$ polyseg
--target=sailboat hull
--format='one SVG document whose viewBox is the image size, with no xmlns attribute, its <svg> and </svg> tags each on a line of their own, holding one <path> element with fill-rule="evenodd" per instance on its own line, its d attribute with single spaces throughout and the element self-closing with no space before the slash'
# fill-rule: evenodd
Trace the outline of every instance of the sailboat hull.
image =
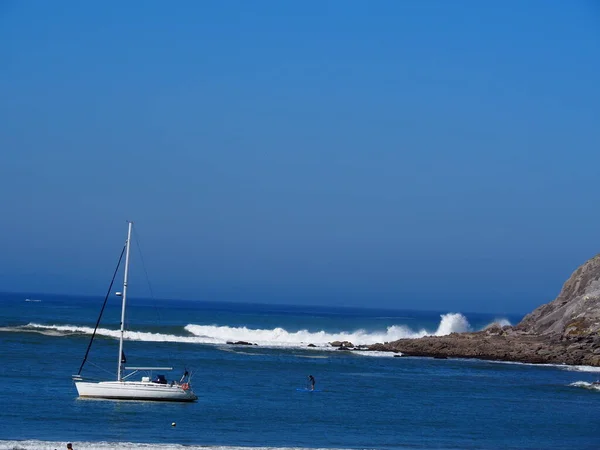
<svg viewBox="0 0 600 450">
<path fill-rule="evenodd" d="M 190 390 L 185 390 L 179 385 L 167 385 L 148 382 L 121 381 L 93 382 L 77 381 L 75 383 L 80 398 L 89 398 L 115 400 L 132 400 L 155 401 L 184 402 L 193 402 L 197 400 L 197 396 Z"/>
<path fill-rule="evenodd" d="M 122 251 L 110 285 L 112 287 L 115 277 L 120 266 L 123 255 L 125 253 L 125 260 L 123 284 L 123 291 L 115 294 L 121 297 L 121 314 L 117 374 L 117 381 L 92 382 L 84 380 L 80 375 L 87 358 L 108 298 L 107 294 L 83 361 L 78 373 L 73 378 L 80 398 L 88 398 L 118 400 L 134 400 L 180 402 L 192 402 L 197 400 L 197 396 L 193 393 L 189 386 L 190 376 L 186 370 L 179 383 L 175 382 L 168 383 L 164 375 L 157 375 L 156 382 L 152 382 L 149 377 L 143 377 L 141 381 L 124 381 L 140 370 L 171 370 L 171 368 L 147 367 L 125 367 L 125 356 L 123 351 L 125 330 L 125 319 L 132 227 L 133 223 L 128 221 L 128 230 L 126 243 Z M 123 378 L 124 370 L 135 370 L 128 374 Z"/>
</svg>

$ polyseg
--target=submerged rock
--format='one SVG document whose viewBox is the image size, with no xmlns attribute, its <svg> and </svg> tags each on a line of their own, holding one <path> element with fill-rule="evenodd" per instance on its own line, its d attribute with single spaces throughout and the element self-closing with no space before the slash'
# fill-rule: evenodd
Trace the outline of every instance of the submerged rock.
<svg viewBox="0 0 600 450">
<path fill-rule="evenodd" d="M 248 342 L 246 341 L 227 341 L 227 344 L 232 345 L 244 345 L 249 346 L 256 345 L 258 344 Z"/>
</svg>

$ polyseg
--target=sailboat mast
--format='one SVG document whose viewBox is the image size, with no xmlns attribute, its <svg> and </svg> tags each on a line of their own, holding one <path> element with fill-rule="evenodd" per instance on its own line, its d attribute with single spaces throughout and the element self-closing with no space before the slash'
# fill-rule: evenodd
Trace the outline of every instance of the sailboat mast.
<svg viewBox="0 0 600 450">
<path fill-rule="evenodd" d="M 129 221 L 128 224 L 128 232 L 126 244 L 126 252 L 123 287 L 122 298 L 122 306 L 121 319 L 118 364 L 117 382 L 122 380 L 123 366 L 124 365 L 122 356 L 123 354 L 123 345 L 125 325 L 125 316 L 127 292 L 128 280 L 129 265 L 130 249 L 131 235 L 133 222 Z"/>
</svg>

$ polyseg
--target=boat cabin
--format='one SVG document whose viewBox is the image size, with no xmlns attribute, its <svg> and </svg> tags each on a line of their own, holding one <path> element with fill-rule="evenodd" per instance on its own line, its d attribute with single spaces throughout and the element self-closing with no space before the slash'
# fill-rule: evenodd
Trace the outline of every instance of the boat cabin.
<svg viewBox="0 0 600 450">
<path fill-rule="evenodd" d="M 167 384 L 167 380 L 165 376 L 163 375 L 158 375 L 151 381 L 154 383 L 163 384 Z"/>
</svg>

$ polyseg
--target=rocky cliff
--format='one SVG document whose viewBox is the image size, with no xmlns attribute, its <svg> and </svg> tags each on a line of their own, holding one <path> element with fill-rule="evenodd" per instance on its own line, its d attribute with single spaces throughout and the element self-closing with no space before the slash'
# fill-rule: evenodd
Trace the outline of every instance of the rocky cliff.
<svg viewBox="0 0 600 450">
<path fill-rule="evenodd" d="M 539 307 L 524 318 L 514 329 L 532 334 L 553 336 L 559 335 L 565 338 L 577 336 L 584 336 L 597 335 L 600 328 L 600 255 L 597 255 L 578 268 L 564 284 L 560 293 L 554 301 Z"/>
<path fill-rule="evenodd" d="M 391 351 L 411 356 L 460 357 L 538 363 L 551 363 L 600 366 L 600 255 L 597 255 L 578 268 L 564 284 L 560 293 L 554 301 L 539 307 L 529 314 L 517 326 L 493 326 L 483 331 L 472 333 L 454 333 L 447 336 L 416 339 L 402 339 L 397 341 L 369 346 L 370 350 Z"/>
</svg>

